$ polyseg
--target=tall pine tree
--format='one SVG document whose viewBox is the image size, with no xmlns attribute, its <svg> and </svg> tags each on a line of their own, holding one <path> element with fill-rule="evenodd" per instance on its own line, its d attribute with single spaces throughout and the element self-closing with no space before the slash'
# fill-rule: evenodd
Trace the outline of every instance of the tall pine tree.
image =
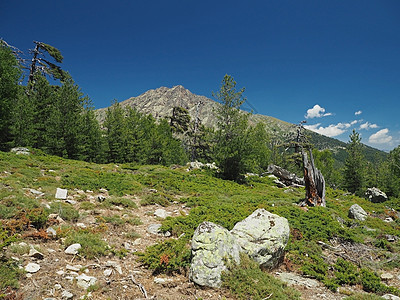
<svg viewBox="0 0 400 300">
<path fill-rule="evenodd" d="M 353 129 L 353 133 L 349 136 L 350 140 L 347 146 L 347 151 L 348 155 L 345 162 L 344 175 L 344 186 L 347 190 L 360 196 L 361 196 L 365 188 L 365 180 L 366 178 L 365 173 L 366 161 L 363 154 L 363 146 L 361 143 L 361 138 L 359 134 Z"/>
</svg>

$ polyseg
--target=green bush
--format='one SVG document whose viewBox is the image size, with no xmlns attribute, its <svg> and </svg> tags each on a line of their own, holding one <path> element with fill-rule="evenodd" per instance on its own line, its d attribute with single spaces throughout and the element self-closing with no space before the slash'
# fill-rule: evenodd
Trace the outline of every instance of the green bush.
<svg viewBox="0 0 400 300">
<path fill-rule="evenodd" d="M 109 251 L 109 247 L 107 243 L 103 240 L 102 240 L 100 235 L 94 233 L 87 229 L 80 230 L 73 230 L 68 232 L 65 241 L 65 245 L 69 246 L 70 244 L 78 243 L 82 246 L 79 250 L 79 254 L 85 257 L 90 259 L 98 256 L 102 256 L 106 255 Z"/>
<path fill-rule="evenodd" d="M 5 290 L 9 287 L 14 288 L 18 288 L 19 286 L 18 280 L 24 272 L 18 268 L 18 263 L 3 256 L 0 256 L 0 295 L 5 292 Z"/>
<path fill-rule="evenodd" d="M 300 299 L 300 294 L 292 288 L 288 288 L 285 284 L 271 275 L 261 270 L 258 265 L 246 255 L 241 255 L 241 263 L 237 266 L 230 266 L 229 271 L 223 272 L 222 276 L 223 286 L 229 289 L 232 294 L 238 299 L 250 299 L 254 300 L 271 299 L 281 300 L 282 299 Z"/>
<path fill-rule="evenodd" d="M 77 210 L 70 204 L 65 203 L 61 202 L 52 202 L 50 206 L 49 213 L 55 213 L 59 215 L 63 220 L 70 221 L 77 221 L 79 217 L 79 211 Z"/>
<path fill-rule="evenodd" d="M 160 273 L 164 273 L 171 274 L 175 272 L 181 273 L 185 273 L 187 268 L 190 264 L 191 252 L 187 244 L 187 239 L 169 239 L 164 242 L 148 247 L 144 253 L 137 253 L 139 256 L 139 260 L 143 263 L 156 274 Z"/>
</svg>

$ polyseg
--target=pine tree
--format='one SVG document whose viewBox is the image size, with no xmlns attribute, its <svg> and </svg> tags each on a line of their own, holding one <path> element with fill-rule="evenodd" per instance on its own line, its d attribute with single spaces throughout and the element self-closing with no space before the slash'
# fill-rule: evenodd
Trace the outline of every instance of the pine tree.
<svg viewBox="0 0 400 300">
<path fill-rule="evenodd" d="M 365 172 L 366 162 L 363 153 L 363 146 L 361 143 L 361 138 L 359 134 L 353 129 L 353 133 L 349 136 L 350 140 L 347 146 L 348 157 L 346 158 L 344 172 L 344 186 L 347 190 L 360 196 L 362 196 L 362 193 L 365 187 Z"/>
<path fill-rule="evenodd" d="M 106 117 L 104 124 L 103 124 L 106 129 L 107 156 L 107 160 L 110 162 L 116 162 L 121 163 L 126 162 L 127 153 L 128 137 L 128 132 L 126 124 L 126 113 L 119 103 L 115 100 L 111 107 L 107 110 Z"/>
<path fill-rule="evenodd" d="M 245 89 L 236 90 L 236 83 L 231 75 L 225 75 L 222 81 L 220 91 L 212 94 L 221 105 L 217 107 L 214 112 L 217 120 L 217 128 L 215 134 L 215 142 L 213 150 L 213 155 L 221 171 L 221 176 L 226 179 L 233 180 L 240 180 L 240 175 L 248 171 L 246 164 L 250 150 L 248 130 L 248 114 L 240 111 L 240 107 L 245 101 L 243 94 Z"/>
<path fill-rule="evenodd" d="M 0 121 L 0 150 L 5 151 L 10 148 L 12 141 L 13 114 L 14 106 L 18 99 L 18 81 L 22 73 L 18 62 L 11 49 L 7 45 L 7 44 L 0 39 Z"/>
</svg>

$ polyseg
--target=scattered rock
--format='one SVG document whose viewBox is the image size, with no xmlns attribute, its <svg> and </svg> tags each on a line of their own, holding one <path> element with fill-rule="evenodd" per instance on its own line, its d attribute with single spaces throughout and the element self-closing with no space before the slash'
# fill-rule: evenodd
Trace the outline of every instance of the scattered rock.
<svg viewBox="0 0 400 300">
<path fill-rule="evenodd" d="M 380 276 L 380 277 L 383 281 L 387 281 L 392 279 L 395 277 L 390 273 L 382 273 Z"/>
<path fill-rule="evenodd" d="M 99 192 L 104 193 L 108 193 L 108 190 L 104 188 L 100 188 L 99 191 Z"/>
<path fill-rule="evenodd" d="M 384 236 L 388 242 L 395 242 L 399 240 L 399 237 L 397 236 L 387 234 L 385 235 Z"/>
<path fill-rule="evenodd" d="M 166 210 L 162 209 L 157 209 L 154 213 L 155 216 L 160 218 L 165 219 L 168 215 L 169 217 L 169 213 Z"/>
<path fill-rule="evenodd" d="M 44 257 L 44 255 L 32 247 L 32 249 L 31 247 L 28 255 L 30 257 L 32 257 L 38 259 L 43 259 Z"/>
<path fill-rule="evenodd" d="M 67 254 L 75 255 L 78 254 L 78 250 L 81 249 L 81 245 L 78 243 L 74 243 L 76 244 L 73 244 L 67 247 L 67 248 L 64 252 Z"/>
<path fill-rule="evenodd" d="M 122 269 L 119 263 L 118 263 L 114 261 L 107 261 L 106 264 L 107 267 L 112 267 L 120 274 L 122 274 Z"/>
<path fill-rule="evenodd" d="M 149 233 L 157 235 L 160 234 L 159 230 L 161 226 L 161 224 L 150 224 L 147 228 L 147 232 L 149 232 Z"/>
<path fill-rule="evenodd" d="M 373 187 L 374 188 L 368 188 L 365 194 L 366 198 L 370 200 L 370 201 L 374 203 L 378 203 L 386 201 L 388 199 L 386 194 L 377 188 Z"/>
<path fill-rule="evenodd" d="M 218 170 L 218 168 L 215 163 L 216 162 L 210 163 L 208 163 L 204 164 L 200 162 L 196 161 L 192 162 L 188 162 L 187 165 L 188 166 L 187 171 L 190 171 L 196 169 L 200 169 L 205 168 L 213 170 Z"/>
<path fill-rule="evenodd" d="M 236 238 L 243 251 L 263 267 L 272 268 L 276 266 L 283 253 L 289 238 L 289 225 L 287 219 L 271 213 L 263 209 L 258 209 L 242 221 L 237 223 L 231 231 L 232 235 Z"/>
<path fill-rule="evenodd" d="M 66 200 L 65 201 L 65 202 L 71 204 L 71 205 L 75 205 L 77 202 L 77 201 L 69 199 L 68 199 Z"/>
<path fill-rule="evenodd" d="M 155 282 L 153 283 L 164 285 L 168 284 L 174 281 L 173 280 L 172 278 L 165 278 L 159 277 L 155 277 L 153 281 Z"/>
<path fill-rule="evenodd" d="M 234 262 L 235 263 L 240 263 L 240 255 L 239 257 L 240 248 L 233 235 L 226 229 L 216 224 L 209 222 L 202 222 L 197 228 L 193 236 L 191 245 L 192 249 L 192 260 L 189 273 L 190 279 L 201 286 L 220 287 L 222 283 L 221 280 L 221 275 L 222 271 L 226 270 L 226 263 Z"/>
<path fill-rule="evenodd" d="M 73 266 L 68 264 L 66 266 L 66 270 L 72 271 L 74 272 L 78 272 L 82 269 L 82 265 L 77 265 Z"/>
<path fill-rule="evenodd" d="M 383 221 L 389 223 L 393 222 L 394 220 L 390 217 L 385 218 Z"/>
<path fill-rule="evenodd" d="M 85 274 L 82 274 L 76 277 L 77 283 L 78 286 L 84 289 L 88 289 L 91 286 L 97 283 L 97 278 L 92 276 L 89 276 Z"/>
<path fill-rule="evenodd" d="M 111 269 L 106 269 L 103 271 L 103 275 L 107 277 L 109 277 L 112 273 L 113 270 Z"/>
<path fill-rule="evenodd" d="M 24 268 L 26 272 L 31 273 L 35 273 L 39 271 L 40 269 L 40 265 L 35 263 L 31 263 L 33 262 L 29 263 L 24 267 L 26 268 Z"/>
<path fill-rule="evenodd" d="M 22 154 L 23 155 L 30 155 L 30 150 L 28 148 L 22 147 L 15 147 L 10 150 L 10 152 L 14 153 L 18 155 Z"/>
<path fill-rule="evenodd" d="M 348 214 L 349 218 L 350 218 L 361 221 L 365 221 L 368 215 L 362 207 L 357 204 L 353 204 L 350 208 L 348 212 Z"/>
<path fill-rule="evenodd" d="M 293 273 L 289 273 L 283 272 L 281 273 L 276 273 L 280 279 L 281 280 L 286 283 L 290 286 L 295 285 L 299 285 L 304 286 L 308 288 L 315 288 L 319 286 L 320 284 L 317 280 L 303 277 Z"/>
<path fill-rule="evenodd" d="M 72 299 L 74 296 L 72 293 L 66 290 L 64 290 L 61 295 L 62 299 Z"/>
<path fill-rule="evenodd" d="M 29 189 L 30 193 L 34 194 L 35 195 L 37 196 L 35 197 L 40 197 L 44 195 L 46 195 L 42 192 L 34 189 Z"/>
<path fill-rule="evenodd" d="M 57 188 L 55 196 L 56 199 L 63 199 L 63 200 L 67 199 L 67 193 L 68 193 L 67 189 L 65 189 Z"/>
<path fill-rule="evenodd" d="M 53 227 L 49 227 L 46 229 L 46 234 L 47 232 L 48 236 L 55 238 L 57 236 L 57 232 L 56 231 Z"/>
<path fill-rule="evenodd" d="M 400 297 L 390 294 L 386 294 L 380 297 L 384 298 L 382 299 L 395 300 L 400 300 Z"/>
<path fill-rule="evenodd" d="M 102 195 L 98 195 L 97 198 L 98 201 L 101 202 L 105 201 L 106 199 L 106 197 Z"/>
</svg>

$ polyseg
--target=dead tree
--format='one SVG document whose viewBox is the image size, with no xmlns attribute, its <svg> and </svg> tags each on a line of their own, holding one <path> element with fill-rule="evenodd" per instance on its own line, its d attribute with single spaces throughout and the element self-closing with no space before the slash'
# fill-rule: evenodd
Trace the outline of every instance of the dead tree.
<svg viewBox="0 0 400 300">
<path fill-rule="evenodd" d="M 304 128 L 303 125 L 306 121 L 302 121 L 297 127 L 297 134 L 296 143 L 297 151 L 301 150 L 301 154 L 303 163 L 304 177 L 305 189 L 306 191 L 305 200 L 299 205 L 304 206 L 326 206 L 325 193 L 325 181 L 323 176 L 321 172 L 315 166 L 311 148 L 309 148 L 310 159 L 308 159 L 307 151 L 303 148 L 305 137 L 303 133 Z"/>
</svg>

